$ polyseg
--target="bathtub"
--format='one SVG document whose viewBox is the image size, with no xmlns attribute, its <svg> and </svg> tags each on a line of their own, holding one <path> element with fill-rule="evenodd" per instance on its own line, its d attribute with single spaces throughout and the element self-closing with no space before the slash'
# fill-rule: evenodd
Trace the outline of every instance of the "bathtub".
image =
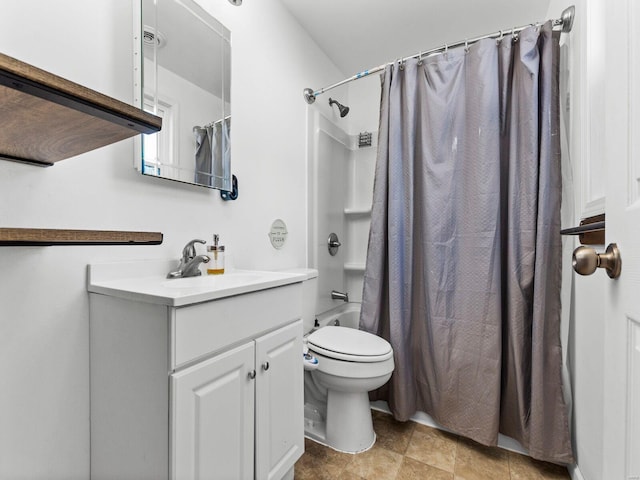
<svg viewBox="0 0 640 480">
<path fill-rule="evenodd" d="M 345 303 L 323 313 L 317 316 L 317 320 L 320 327 L 323 327 L 329 325 L 339 325 L 345 327 L 358 329 L 359 323 L 361 304 L 354 302 L 348 302 L 350 303 Z"/>
</svg>

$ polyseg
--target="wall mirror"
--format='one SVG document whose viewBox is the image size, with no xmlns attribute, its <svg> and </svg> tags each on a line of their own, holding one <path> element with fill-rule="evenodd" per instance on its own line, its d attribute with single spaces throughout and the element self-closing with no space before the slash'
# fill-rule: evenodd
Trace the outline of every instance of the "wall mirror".
<svg viewBox="0 0 640 480">
<path fill-rule="evenodd" d="M 222 190 L 231 191 L 230 148 L 231 115 L 230 96 L 230 70 L 231 54 L 230 31 L 192 0 L 133 0 L 134 8 L 134 73 L 135 103 L 145 110 L 163 118 L 163 129 L 156 134 L 140 136 L 136 167 L 143 174 Z"/>
</svg>

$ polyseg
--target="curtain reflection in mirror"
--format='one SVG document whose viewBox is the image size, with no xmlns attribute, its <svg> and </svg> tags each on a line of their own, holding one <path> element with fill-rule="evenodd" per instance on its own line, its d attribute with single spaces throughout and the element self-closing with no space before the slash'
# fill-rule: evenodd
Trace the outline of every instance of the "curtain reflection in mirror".
<svg viewBox="0 0 640 480">
<path fill-rule="evenodd" d="M 201 127 L 199 126 L 194 126 L 193 131 L 195 142 L 195 162 L 196 168 L 194 181 L 198 184 L 209 186 L 217 186 L 216 176 L 224 182 L 225 175 L 224 174 L 230 164 L 230 132 L 231 116 L 225 118 Z M 229 190 L 228 186 L 223 185 L 222 190 Z"/>
<path fill-rule="evenodd" d="M 196 126 L 192 128 L 195 141 L 195 157 L 196 169 L 194 181 L 199 185 L 218 186 L 221 182 L 223 183 L 219 188 L 223 190 L 231 190 L 225 182 L 227 166 L 230 164 L 231 154 L 231 143 L 229 140 L 231 132 L 231 116 L 229 116 L 201 127 Z"/>
</svg>

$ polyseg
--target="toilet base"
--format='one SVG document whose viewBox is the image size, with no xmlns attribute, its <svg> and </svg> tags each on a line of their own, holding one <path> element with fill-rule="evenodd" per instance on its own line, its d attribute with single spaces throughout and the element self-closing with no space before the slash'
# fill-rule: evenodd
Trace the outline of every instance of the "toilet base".
<svg viewBox="0 0 640 480">
<path fill-rule="evenodd" d="M 329 389 L 327 402 L 326 441 L 328 445 L 337 450 L 350 453 L 357 453 L 368 450 L 375 444 L 376 436 L 373 427 L 372 418 L 369 401 L 368 392 L 343 392 Z"/>
<path fill-rule="evenodd" d="M 305 403 L 304 433 L 305 437 L 339 452 L 353 454 L 360 453 L 369 449 L 375 444 L 376 436 L 373 431 L 370 406 L 367 400 L 364 410 L 368 415 L 360 413 L 355 415 L 356 418 L 360 418 L 359 423 L 356 427 L 349 425 L 346 427 L 352 432 L 355 430 L 361 430 L 363 425 L 365 426 L 364 435 L 360 434 L 358 439 L 354 440 L 352 436 L 346 437 L 340 440 L 342 434 L 341 430 L 345 426 L 332 426 L 332 443 L 327 439 L 326 404 L 323 403 L 321 407 L 317 407 L 312 403 Z M 369 427 L 373 433 L 373 438 L 369 433 Z"/>
<path fill-rule="evenodd" d="M 354 454 L 362 453 L 370 449 L 374 446 L 376 438 L 374 438 L 374 441 L 369 448 L 367 448 L 358 452 L 355 452 L 340 450 L 331 445 L 327 443 L 326 438 L 324 434 L 320 435 L 316 433 L 305 430 L 305 438 L 309 439 L 315 442 L 331 449 L 337 451 L 341 453 Z"/>
<path fill-rule="evenodd" d="M 316 405 L 310 402 L 306 402 L 304 407 L 304 436 L 322 444 L 326 444 L 326 404 L 323 404 L 324 408 L 316 406 Z"/>
</svg>

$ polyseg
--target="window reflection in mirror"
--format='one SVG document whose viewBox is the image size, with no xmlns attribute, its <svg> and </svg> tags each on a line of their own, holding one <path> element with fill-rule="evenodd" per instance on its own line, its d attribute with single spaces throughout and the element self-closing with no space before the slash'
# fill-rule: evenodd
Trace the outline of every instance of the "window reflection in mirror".
<svg viewBox="0 0 640 480">
<path fill-rule="evenodd" d="M 142 135 L 140 159 L 136 165 L 143 174 L 224 190 L 231 191 L 230 150 L 231 117 L 230 104 L 230 62 L 231 58 L 230 31 L 192 0 L 141 0 L 139 17 L 141 40 L 137 57 L 142 60 L 139 90 L 136 94 L 137 103 L 144 109 L 164 118 L 161 132 L 151 135 Z"/>
</svg>

